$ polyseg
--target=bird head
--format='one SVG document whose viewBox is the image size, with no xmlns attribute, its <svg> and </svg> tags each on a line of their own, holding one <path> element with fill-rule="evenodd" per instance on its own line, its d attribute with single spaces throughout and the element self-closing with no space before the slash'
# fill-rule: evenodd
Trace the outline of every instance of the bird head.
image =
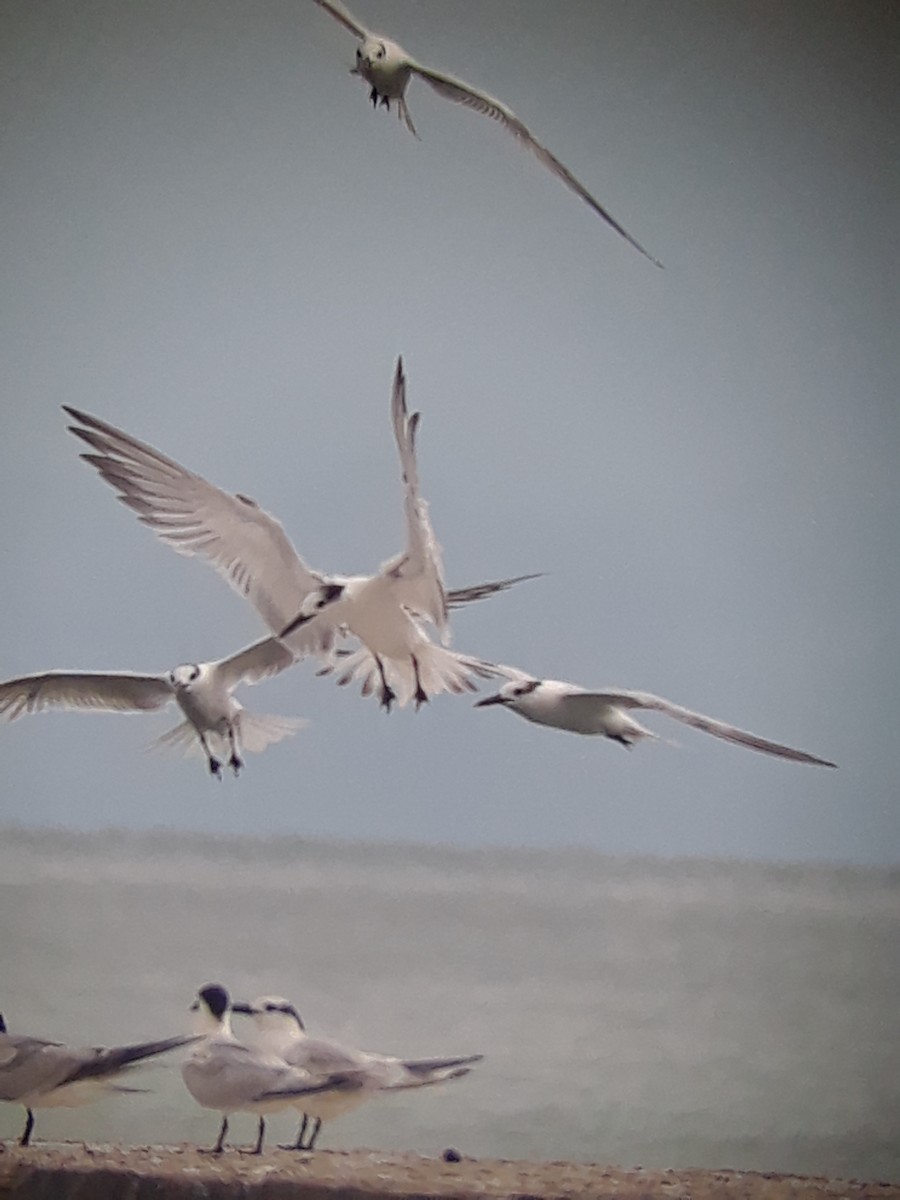
<svg viewBox="0 0 900 1200">
<path fill-rule="evenodd" d="M 305 598 L 297 615 L 281 632 L 278 636 L 284 638 L 311 620 L 343 597 L 345 590 L 345 584 L 330 582 L 323 585 L 309 593 Z"/>
<path fill-rule="evenodd" d="M 305 1026 L 295 1007 L 285 998 L 277 996 L 262 996 L 249 1003 L 235 1002 L 231 1011 L 252 1016 L 259 1031 L 296 1034 L 305 1032 Z"/>
<path fill-rule="evenodd" d="M 227 1025 L 231 1004 L 228 992 L 221 984 L 209 983 L 202 987 L 190 1007 L 190 1011 L 194 1016 L 195 1031 L 199 1034 L 208 1034 L 217 1032 Z"/>
<path fill-rule="evenodd" d="M 189 689 L 192 684 L 196 682 L 200 675 L 200 667 L 196 664 L 181 664 L 169 673 L 169 678 L 171 683 L 176 690 L 180 690 Z"/>
<path fill-rule="evenodd" d="M 541 680 L 531 679 L 522 679 L 508 682 L 502 686 L 499 692 L 476 702 L 474 707 L 483 707 L 498 705 L 514 708 L 520 707 L 527 697 L 533 695 L 541 684 Z"/>
</svg>

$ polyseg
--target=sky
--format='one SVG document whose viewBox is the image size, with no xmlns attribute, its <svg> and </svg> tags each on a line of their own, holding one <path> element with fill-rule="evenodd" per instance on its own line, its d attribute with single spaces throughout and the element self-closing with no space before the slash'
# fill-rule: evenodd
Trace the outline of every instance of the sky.
<svg viewBox="0 0 900 1200">
<path fill-rule="evenodd" d="M 537 570 L 546 576 L 454 616 L 454 646 L 550 678 L 642 689 L 838 762 L 836 772 L 772 760 L 649 716 L 664 740 L 634 749 L 553 731 L 454 696 L 390 715 L 303 665 L 240 696 L 252 710 L 308 717 L 309 727 L 217 784 L 200 762 L 143 753 L 178 716 L 47 714 L 4 726 L 0 820 L 29 825 L 153 827 L 479 845 L 584 846 L 612 853 L 900 863 L 895 723 L 900 701 L 898 640 L 897 155 L 900 125 L 891 48 L 899 20 L 891 3 L 572 0 L 353 1 L 355 15 L 419 57 L 501 97 L 666 268 L 654 268 L 491 121 L 451 104 L 414 79 L 407 95 L 421 141 L 368 103 L 365 85 L 348 75 L 356 40 L 310 0 L 7 0 L 0 11 L 2 313 L 0 319 L 1 677 L 58 668 L 159 670 L 229 654 L 265 632 L 257 615 L 208 568 L 163 548 L 80 460 L 59 405 L 70 404 L 114 422 L 227 489 L 248 494 L 279 518 L 309 564 L 323 571 L 366 573 L 403 547 L 402 495 L 387 406 L 395 357 L 404 354 L 411 407 L 422 410 L 418 464 L 451 587 Z"/>
</svg>

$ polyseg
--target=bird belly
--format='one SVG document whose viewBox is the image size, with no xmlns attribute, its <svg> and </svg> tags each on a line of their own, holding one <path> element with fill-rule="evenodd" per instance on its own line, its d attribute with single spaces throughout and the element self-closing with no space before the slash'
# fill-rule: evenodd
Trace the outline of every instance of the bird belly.
<svg viewBox="0 0 900 1200">
<path fill-rule="evenodd" d="M 381 97 L 397 100 L 403 97 L 410 77 L 410 70 L 405 65 L 381 61 L 361 64 L 360 72 L 363 77 Z"/>
<path fill-rule="evenodd" d="M 423 640 L 422 635 L 410 617 L 398 602 L 390 581 L 379 576 L 364 585 L 356 595 L 351 609 L 346 616 L 347 624 L 354 635 L 364 642 L 371 652 L 381 658 L 406 659 L 417 644 Z"/>
</svg>

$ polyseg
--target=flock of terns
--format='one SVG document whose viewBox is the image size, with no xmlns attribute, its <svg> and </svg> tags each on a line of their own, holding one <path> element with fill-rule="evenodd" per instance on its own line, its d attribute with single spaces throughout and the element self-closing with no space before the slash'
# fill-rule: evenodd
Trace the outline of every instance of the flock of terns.
<svg viewBox="0 0 900 1200">
<path fill-rule="evenodd" d="M 362 1051 L 333 1040 L 310 1038 L 296 1008 L 284 997 L 262 996 L 251 1002 L 233 1002 L 224 986 L 212 982 L 201 987 L 191 1007 L 195 1034 L 111 1048 L 78 1048 L 9 1032 L 0 1015 L 0 1099 L 26 1107 L 26 1123 L 18 1144 L 29 1146 L 35 1122 L 34 1109 L 79 1106 L 112 1094 L 144 1091 L 119 1082 L 137 1066 L 182 1047 L 192 1047 L 181 1068 L 186 1088 L 199 1105 L 222 1114 L 222 1123 L 211 1154 L 224 1151 L 230 1115 L 239 1112 L 258 1116 L 258 1137 L 250 1154 L 262 1153 L 266 1115 L 293 1107 L 303 1114 L 295 1141 L 282 1149 L 313 1151 L 323 1123 L 350 1112 L 378 1094 L 421 1088 L 465 1076 L 483 1055 L 406 1059 Z M 252 1026 L 244 1041 L 235 1036 L 231 1022 L 232 1014 L 246 1014 Z"/>
<path fill-rule="evenodd" d="M 204 752 L 210 772 L 219 778 L 226 764 L 237 776 L 246 751 L 260 751 L 298 730 L 303 720 L 249 713 L 233 696 L 239 683 L 256 684 L 311 656 L 342 685 L 355 680 L 386 709 L 422 704 L 442 692 L 468 693 L 490 678 L 506 679 L 497 693 L 478 701 L 476 707 L 502 706 L 534 723 L 581 734 L 606 736 L 628 747 L 654 735 L 630 715 L 635 709 L 657 711 L 726 741 L 798 762 L 832 767 L 836 764 L 710 718 L 648 693 L 605 688 L 593 692 L 449 649 L 450 610 L 501 592 L 532 574 L 449 591 L 445 586 L 440 551 L 419 486 L 415 445 L 420 415 L 408 412 L 403 364 L 398 358 L 391 393 L 391 419 L 403 480 L 407 546 L 372 575 L 333 575 L 313 570 L 297 553 L 278 520 L 245 495 L 227 493 L 149 445 L 94 416 L 66 406 L 72 431 L 89 449 L 81 456 L 166 545 L 210 564 L 255 608 L 269 635 L 219 661 L 182 665 L 165 673 L 47 671 L 0 683 L 0 715 L 8 719 L 53 708 L 146 713 L 175 703 L 184 719 L 158 743 Z M 323 1122 L 350 1110 L 379 1092 L 425 1086 L 465 1075 L 482 1056 L 411 1060 L 375 1055 L 308 1037 L 295 1007 L 279 996 L 233 1004 L 221 984 L 207 984 L 194 1001 L 196 1035 L 109 1049 L 78 1049 L 8 1032 L 0 1016 L 0 1099 L 25 1105 L 28 1119 L 20 1143 L 28 1144 L 34 1124 L 33 1108 L 74 1105 L 124 1087 L 116 1081 L 137 1064 L 183 1046 L 193 1047 L 182 1068 L 185 1085 L 200 1105 L 223 1114 L 214 1152 L 222 1152 L 232 1112 L 252 1112 L 260 1118 L 255 1153 L 262 1152 L 266 1114 L 292 1106 L 304 1114 L 293 1149 L 312 1150 Z M 372 103 L 389 109 L 392 101 L 409 131 L 417 136 L 405 98 L 411 77 L 420 77 L 440 95 L 496 119 L 621 236 L 660 266 L 502 102 L 458 79 L 417 62 L 394 42 L 371 32 L 335 0 L 314 0 L 360 40 L 353 72 L 369 83 Z M 233 1013 L 246 1014 L 254 1024 L 254 1036 L 240 1041 L 231 1028 Z"/>
<path fill-rule="evenodd" d="M 81 456 L 159 538 L 181 554 L 197 557 L 214 567 L 257 610 L 270 635 L 219 661 L 180 665 L 166 673 L 48 671 L 0 682 L 0 715 L 12 721 L 21 714 L 59 708 L 145 713 L 176 703 L 184 719 L 156 744 L 190 749 L 199 743 L 213 776 L 220 777 L 225 762 L 237 776 L 243 765 L 242 751 L 259 751 L 295 732 L 303 723 L 299 718 L 250 714 L 233 696 L 238 683 L 259 683 L 312 656 L 321 662 L 319 674 L 335 674 L 339 685 L 358 680 L 363 696 L 377 695 L 383 708 L 420 706 L 438 693 L 469 693 L 488 677 L 508 679 L 496 694 L 478 701 L 477 707 L 500 705 L 532 722 L 577 733 L 605 736 L 628 747 L 655 735 L 630 715 L 631 710 L 653 710 L 735 744 L 803 763 L 835 766 L 829 761 L 742 730 L 649 693 L 608 688 L 592 692 L 561 681 L 535 679 L 523 671 L 452 650 L 448 645 L 450 608 L 489 597 L 531 576 L 521 576 L 450 591 L 445 586 L 440 551 L 419 486 L 415 444 L 420 415 L 408 411 L 403 363 L 398 358 L 391 393 L 391 419 L 402 471 L 407 532 L 406 548 L 371 575 L 331 575 L 314 570 L 298 555 L 278 520 L 246 496 L 228 494 L 142 441 L 87 413 L 66 406 L 73 433 L 91 449 Z M 428 625 L 437 629 L 441 643 L 431 640 Z"/>
</svg>

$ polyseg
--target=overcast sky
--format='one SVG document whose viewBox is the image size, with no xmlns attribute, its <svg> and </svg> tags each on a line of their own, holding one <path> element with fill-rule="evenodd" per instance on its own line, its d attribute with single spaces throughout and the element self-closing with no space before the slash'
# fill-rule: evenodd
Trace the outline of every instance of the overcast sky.
<svg viewBox="0 0 900 1200">
<path fill-rule="evenodd" d="M 452 696 L 391 715 L 301 667 L 240 697 L 254 710 L 307 716 L 311 726 L 217 784 L 198 761 L 144 755 L 142 747 L 177 718 L 52 714 L 3 727 L 2 815 L 7 821 L 80 827 L 156 825 L 469 844 L 588 845 L 607 851 L 900 862 L 897 780 L 898 647 L 897 152 L 900 126 L 890 45 L 898 23 L 891 3 L 472 0 L 355 0 L 357 16 L 426 61 L 488 89 L 511 106 L 666 269 L 656 270 L 492 122 L 442 100 L 419 80 L 408 91 L 419 143 L 349 75 L 355 39 L 309 0 L 7 0 L 0 10 L 3 310 L 0 331 L 3 677 L 52 668 L 157 670 L 230 653 L 262 633 L 258 617 L 207 568 L 161 547 L 84 464 L 58 406 L 70 403 L 113 421 L 226 488 L 246 492 L 279 517 L 311 565 L 336 572 L 369 571 L 403 545 L 401 487 L 387 411 L 394 356 L 405 355 L 410 406 L 421 409 L 420 470 L 451 586 L 533 570 L 548 576 L 454 618 L 454 645 L 544 676 L 644 689 L 839 762 L 836 773 L 765 758 L 658 719 L 665 741 L 635 749 L 554 732 Z"/>
</svg>

